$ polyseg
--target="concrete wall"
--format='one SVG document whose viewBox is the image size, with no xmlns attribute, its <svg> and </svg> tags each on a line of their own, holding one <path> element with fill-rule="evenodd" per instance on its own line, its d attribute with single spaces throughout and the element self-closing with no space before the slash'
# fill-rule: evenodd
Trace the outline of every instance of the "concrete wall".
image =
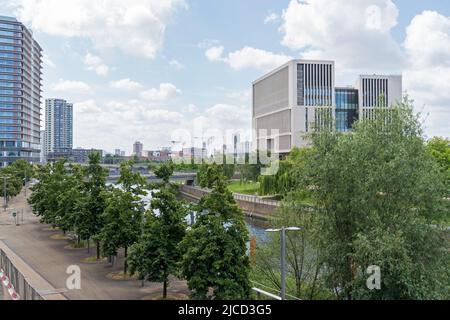
<svg viewBox="0 0 450 320">
<path fill-rule="evenodd" d="M 21 300 L 66 300 L 65 296 L 57 292 L 54 287 L 34 270 L 22 259 L 11 250 L 4 242 L 0 240 L 0 268 L 4 270 L 7 276 L 10 280 L 15 290 L 19 295 Z M 6 290 L 4 299 L 8 299 L 9 294 Z"/>
<path fill-rule="evenodd" d="M 244 212 L 248 216 L 261 219 L 266 220 L 271 216 L 275 214 L 279 204 L 277 201 L 271 201 L 262 199 L 258 197 L 238 194 L 234 194 L 234 197 L 238 205 Z M 187 200 L 197 203 L 202 197 L 210 192 L 209 190 L 183 185 L 179 190 L 181 197 Z"/>
</svg>

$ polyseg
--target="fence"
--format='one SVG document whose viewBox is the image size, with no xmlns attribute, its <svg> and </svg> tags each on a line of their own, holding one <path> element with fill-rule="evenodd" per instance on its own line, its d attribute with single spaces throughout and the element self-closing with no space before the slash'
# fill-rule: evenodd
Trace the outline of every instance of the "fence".
<svg viewBox="0 0 450 320">
<path fill-rule="evenodd" d="M 260 204 L 272 206 L 277 207 L 279 206 L 279 201 L 265 199 L 257 196 L 247 195 L 237 193 L 233 193 L 234 200 L 245 201 Z"/>
<path fill-rule="evenodd" d="M 13 264 L 4 251 L 0 249 L 0 267 L 5 273 L 9 279 L 10 282 L 14 288 L 15 292 L 19 295 L 19 300 L 44 300 L 33 287 L 29 283 L 25 277 L 21 274 Z"/>
<path fill-rule="evenodd" d="M 17 299 L 22 300 L 66 300 L 66 298 L 47 281 L 43 278 L 15 253 L 2 241 L 0 241 L 0 269 L 4 270 L 4 274 L 8 279 L 8 286 L 13 285 L 10 289 L 10 294 L 13 292 L 18 295 Z"/>
</svg>

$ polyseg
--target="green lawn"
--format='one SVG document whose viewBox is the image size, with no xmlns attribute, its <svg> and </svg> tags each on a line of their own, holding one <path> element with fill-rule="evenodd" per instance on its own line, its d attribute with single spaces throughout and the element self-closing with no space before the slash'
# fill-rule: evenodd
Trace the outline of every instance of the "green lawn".
<svg viewBox="0 0 450 320">
<path fill-rule="evenodd" d="M 242 182 L 242 183 L 238 181 L 233 181 L 229 183 L 229 190 L 234 193 L 238 193 L 250 195 L 258 195 L 259 187 L 259 182 L 255 183 L 256 182 L 246 182 L 248 183 Z"/>
</svg>

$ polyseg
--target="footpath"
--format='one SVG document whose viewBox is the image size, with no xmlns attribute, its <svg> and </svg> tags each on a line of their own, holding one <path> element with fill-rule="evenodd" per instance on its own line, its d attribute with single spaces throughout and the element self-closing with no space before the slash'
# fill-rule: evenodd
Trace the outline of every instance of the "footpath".
<svg viewBox="0 0 450 320">
<path fill-rule="evenodd" d="M 120 272 L 123 267 L 123 253 L 119 254 L 114 267 L 107 262 L 95 263 L 82 263 L 85 258 L 95 257 L 95 245 L 88 254 L 87 249 L 66 249 L 70 241 L 54 239 L 63 234 L 59 231 L 53 230 L 49 226 L 41 224 L 38 217 L 33 214 L 25 198 L 24 192 L 10 201 L 9 208 L 5 211 L 1 207 L 0 216 L 0 241 L 16 255 L 30 268 L 48 282 L 54 289 L 51 293 L 61 293 L 66 299 L 75 300 L 136 300 L 149 299 L 162 293 L 162 283 L 147 283 L 142 288 L 139 280 L 111 280 L 106 276 L 113 272 Z M 70 266 L 79 267 L 81 272 L 81 289 L 67 290 L 66 283 L 70 275 L 66 272 Z M 177 296 L 189 293 L 185 282 L 173 278 L 169 287 L 169 293 Z M 17 212 L 17 225 L 12 213 Z M 0 198 L 2 204 L 4 199 Z"/>
</svg>

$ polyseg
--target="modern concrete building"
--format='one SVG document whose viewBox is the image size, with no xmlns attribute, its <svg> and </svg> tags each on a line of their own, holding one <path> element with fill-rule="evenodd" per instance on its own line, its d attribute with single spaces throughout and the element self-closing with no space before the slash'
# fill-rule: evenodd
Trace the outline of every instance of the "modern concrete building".
<svg viewBox="0 0 450 320">
<path fill-rule="evenodd" d="M 257 131 L 253 143 L 254 148 L 264 149 L 284 153 L 289 152 L 294 145 L 300 147 L 307 144 L 304 135 L 312 130 L 315 125 L 320 125 L 323 121 L 323 112 L 334 113 L 334 92 L 335 82 L 334 61 L 292 60 L 253 82 L 253 129 Z M 277 133 L 271 130 L 279 130 Z M 279 145 L 275 145 L 277 141 L 277 137 Z"/>
<path fill-rule="evenodd" d="M 14 18 L 0 16 L 0 167 L 4 167 L 20 158 L 32 163 L 39 163 L 41 150 L 40 135 L 41 126 L 40 122 L 41 112 L 42 50 L 38 43 L 34 40 L 32 32 Z"/>
<path fill-rule="evenodd" d="M 46 99 L 45 106 L 45 146 L 44 151 L 45 157 L 52 153 L 60 154 L 67 153 L 69 154 L 72 150 L 73 146 L 73 104 L 69 103 L 65 100 L 61 99 Z"/>
<path fill-rule="evenodd" d="M 332 124 L 338 131 L 345 132 L 351 131 L 353 123 L 361 117 L 370 117 L 372 110 L 380 105 L 391 106 L 402 99 L 402 76 L 362 75 L 356 87 L 336 88 L 335 83 L 335 61 L 299 60 L 292 60 L 253 82 L 253 149 L 268 150 L 282 154 L 286 154 L 294 147 L 302 147 L 309 144 L 307 134 L 318 128 L 331 124 L 329 119 L 333 119 Z"/>
<path fill-rule="evenodd" d="M 372 118 L 374 108 L 382 106 L 383 107 L 389 107 L 394 105 L 397 103 L 402 101 L 402 75 L 360 75 L 357 87 L 359 91 L 359 116 L 365 118 Z"/>
<path fill-rule="evenodd" d="M 134 143 L 133 148 L 133 155 L 137 156 L 138 157 L 142 157 L 143 155 L 143 144 L 140 142 L 138 141 Z"/>
</svg>

